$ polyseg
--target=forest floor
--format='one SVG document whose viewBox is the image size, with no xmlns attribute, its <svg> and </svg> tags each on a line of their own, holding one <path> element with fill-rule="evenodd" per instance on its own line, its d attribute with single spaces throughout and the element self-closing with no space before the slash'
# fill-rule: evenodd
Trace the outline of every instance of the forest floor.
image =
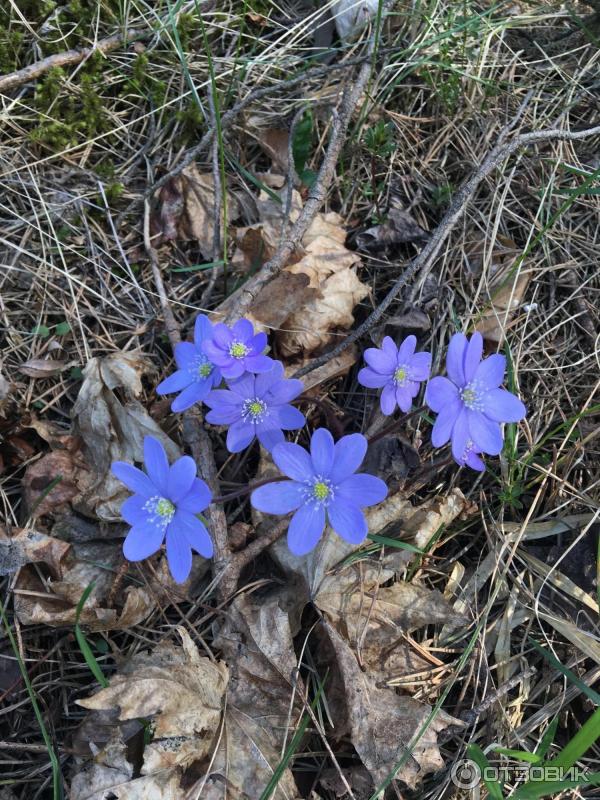
<svg viewBox="0 0 600 800">
<path fill-rule="evenodd" d="M 600 3 L 419 0 L 372 7 L 367 25 L 352 32 L 353 4 L 257 0 L 96 0 L 6 0 L 0 6 L 0 731 L 0 800 L 149 800 L 154 797 L 264 800 L 476 797 L 595 796 L 580 774 L 543 774 L 568 783 L 534 784 L 529 767 L 548 762 L 594 772 L 600 760 L 598 738 L 600 462 L 600 133 L 586 133 L 599 123 Z M 284 528 L 253 512 L 245 486 L 274 472 L 257 443 L 240 455 L 226 452 L 223 430 L 174 413 L 155 387 L 173 370 L 173 337 L 191 338 L 199 311 L 230 321 L 242 312 L 270 334 L 271 349 L 290 375 L 303 369 L 305 428 L 292 438 L 306 446 L 310 430 L 327 426 L 335 437 L 361 431 L 375 439 L 363 467 L 387 481 L 390 498 L 370 515 L 370 539 L 358 550 L 342 548 L 330 532 L 313 557 L 295 560 L 286 552 Z M 364 349 L 414 334 L 441 375 L 451 334 L 483 332 L 487 353 L 502 352 L 509 363 L 506 384 L 528 406 L 526 420 L 506 426 L 504 450 L 480 473 L 461 467 L 431 445 L 431 414 L 421 403 L 386 436 L 376 393 L 356 381 Z M 191 451 L 218 495 L 235 494 L 208 520 L 223 533 L 214 563 L 196 556 L 190 581 L 174 584 L 162 555 L 134 564 L 123 559 L 122 489 L 109 474 L 111 460 L 140 460 L 143 434 L 161 435 L 170 455 Z M 485 785 L 476 774 L 487 761 L 501 778 Z M 513 146 L 519 135 L 551 132 Z"/>
</svg>

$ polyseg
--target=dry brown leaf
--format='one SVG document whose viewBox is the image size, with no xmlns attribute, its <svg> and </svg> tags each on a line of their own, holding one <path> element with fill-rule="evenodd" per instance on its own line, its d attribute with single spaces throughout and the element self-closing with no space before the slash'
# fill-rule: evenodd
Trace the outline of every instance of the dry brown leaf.
<svg viewBox="0 0 600 800">
<path fill-rule="evenodd" d="M 331 16 L 334 18 L 335 24 L 338 34 L 343 41 L 352 41 L 377 13 L 380 6 L 380 0 L 335 0 L 330 9 Z"/>
<path fill-rule="evenodd" d="M 4 416 L 7 409 L 11 401 L 11 397 L 13 389 L 13 384 L 4 377 L 0 371 L 0 416 Z"/>
<path fill-rule="evenodd" d="M 24 565 L 19 573 L 14 588 L 14 601 L 15 611 L 21 624 L 44 624 L 54 627 L 71 626 L 75 623 L 77 606 L 85 589 L 93 582 L 94 586 L 80 616 L 81 622 L 93 630 L 123 629 L 139 623 L 146 618 L 155 606 L 155 600 L 146 589 L 138 586 L 127 586 L 115 599 L 119 604 L 119 608 L 107 608 L 107 602 L 111 595 L 115 573 L 122 562 L 120 543 L 91 541 L 68 545 L 52 536 L 37 540 L 39 548 L 25 549 L 29 562 L 44 563 L 49 574 L 42 578 L 42 569 Z"/>
<path fill-rule="evenodd" d="M 302 378 L 305 393 L 328 381 L 347 374 L 350 369 L 358 359 L 358 349 L 354 346 L 350 346 L 339 355 L 334 358 L 330 358 L 325 364 L 313 370 Z M 302 361 L 291 364 L 286 368 L 286 375 L 290 377 L 299 369 L 305 366 L 309 363 L 310 359 L 303 359 Z"/>
<path fill-rule="evenodd" d="M 262 118 L 258 115 L 253 115 L 246 118 L 245 130 L 255 138 L 257 142 L 271 159 L 275 168 L 287 175 L 288 167 L 289 131 L 286 129 L 265 127 L 262 123 Z"/>
<path fill-rule="evenodd" d="M 10 537 L 4 529 L 0 528 L 0 575 L 12 574 L 26 564 L 44 562 L 56 574 L 60 573 L 64 560 L 68 558 L 71 549 L 69 544 L 60 540 L 27 528 L 18 530 Z"/>
<path fill-rule="evenodd" d="M 74 506 L 83 513 L 94 514 L 104 520 L 113 521 L 120 520 L 120 507 L 128 494 L 124 486 L 110 472 L 111 462 L 119 460 L 131 463 L 143 461 L 143 438 L 149 435 L 160 439 L 171 461 L 179 456 L 179 449 L 150 416 L 142 404 L 136 399 L 142 392 L 141 375 L 151 369 L 149 362 L 137 354 L 117 352 L 102 358 L 94 358 L 86 366 L 83 373 L 84 379 L 72 413 L 75 430 L 83 439 L 85 457 L 92 471 L 80 473 L 78 480 L 80 494 L 73 502 Z"/>
<path fill-rule="evenodd" d="M 204 258 L 211 260 L 213 252 L 214 222 L 214 183 L 212 173 L 200 173 L 194 163 L 183 169 L 178 175 L 172 178 L 159 191 L 158 198 L 159 207 L 158 214 L 153 217 L 153 232 L 159 231 L 166 240 L 196 240 Z M 228 220 L 234 219 L 240 214 L 236 201 L 228 192 L 227 196 Z M 221 224 L 221 237 L 223 237 L 223 224 Z"/>
<path fill-rule="evenodd" d="M 284 326 L 292 313 L 299 307 L 304 307 L 319 297 L 320 291 L 309 286 L 310 280 L 308 275 L 303 272 L 296 274 L 284 270 L 274 280 L 268 283 L 260 293 L 252 306 L 252 314 L 255 320 L 269 326 L 278 328 Z"/>
<path fill-rule="evenodd" d="M 28 465 L 22 481 L 24 493 L 24 500 L 28 515 L 42 516 L 55 511 L 67 505 L 79 492 L 77 484 L 77 475 L 80 469 L 84 466 L 78 458 L 65 450 L 58 450 L 46 454 L 36 461 Z M 58 482 L 52 487 L 54 480 Z"/>
<path fill-rule="evenodd" d="M 69 363 L 63 360 L 43 359 L 30 359 L 24 363 L 19 367 L 19 371 L 25 375 L 32 378 L 46 378 L 54 376 L 58 374 L 64 370 Z"/>
<path fill-rule="evenodd" d="M 228 693 L 224 732 L 202 795 L 207 800 L 222 800 L 224 784 L 228 786 L 230 800 L 243 800 L 260 797 L 280 761 L 286 733 L 295 729 L 299 714 L 298 693 L 303 690 L 300 684 L 296 691 L 296 703 L 292 703 L 297 664 L 287 613 L 280 606 L 280 599 L 276 596 L 256 602 L 246 595 L 241 595 L 228 609 L 227 620 L 217 642 L 224 654 L 227 663 L 233 665 Z M 273 795 L 274 800 L 295 800 L 299 796 L 292 773 L 286 768 Z"/>
<path fill-rule="evenodd" d="M 391 245 L 414 242 L 423 244 L 429 237 L 429 233 L 422 228 L 414 219 L 410 213 L 397 206 L 392 206 L 389 210 L 386 222 L 372 227 L 357 235 L 356 240 L 359 247 L 367 251 L 377 252 Z"/>
<path fill-rule="evenodd" d="M 76 702 L 88 710 L 106 710 L 119 708 L 119 721 L 153 717 L 153 742 L 145 748 L 153 749 L 153 758 L 165 749 L 160 740 L 180 738 L 193 741 L 195 757 L 200 759 L 209 753 L 211 744 L 220 722 L 224 697 L 229 675 L 226 665 L 201 655 L 185 629 L 179 626 L 178 631 L 182 641 L 182 646 L 162 641 L 151 653 L 139 652 L 111 679 L 110 685 L 88 698 Z M 168 762 L 164 766 L 190 763 L 194 756 L 186 746 L 174 754 L 164 756 Z M 153 770 L 163 767 L 153 760 Z"/>
<path fill-rule="evenodd" d="M 431 711 L 431 707 L 408 696 L 398 694 L 393 688 L 378 688 L 369 674 L 362 671 L 350 646 L 331 624 L 325 621 L 321 629 L 323 645 L 328 640 L 331 652 L 323 654 L 327 663 L 336 665 L 329 675 L 327 692 L 330 710 L 336 722 L 334 730 L 337 738 L 348 734 L 360 758 L 369 771 L 376 786 L 386 779 L 400 760 L 414 736 L 422 729 Z M 437 742 L 437 733 L 450 725 L 462 723 L 441 711 L 427 727 L 405 763 L 397 773 L 397 778 L 412 787 L 426 774 L 437 771 L 444 766 Z"/>
<path fill-rule="evenodd" d="M 513 272 L 517 258 L 521 254 L 521 250 L 512 239 L 499 235 L 495 240 L 489 263 L 483 299 L 487 310 L 476 320 L 475 327 L 489 342 L 502 343 L 508 330 L 515 324 L 515 316 L 521 305 L 532 276 L 531 271 L 523 270 L 521 264 L 518 270 Z M 485 241 L 479 241 L 467 247 L 466 252 L 471 269 L 476 273 L 482 270 L 485 253 Z"/>
</svg>

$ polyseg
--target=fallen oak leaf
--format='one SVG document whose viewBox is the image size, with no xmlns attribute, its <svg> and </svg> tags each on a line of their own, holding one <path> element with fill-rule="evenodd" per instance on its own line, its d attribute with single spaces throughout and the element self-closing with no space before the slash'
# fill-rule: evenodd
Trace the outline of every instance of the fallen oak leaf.
<svg viewBox="0 0 600 800">
<path fill-rule="evenodd" d="M 4 529 L 0 527 L 0 576 L 15 573 L 23 566 L 30 563 L 46 563 L 55 574 L 59 574 L 63 563 L 70 553 L 71 549 L 69 544 L 60 540 L 28 528 L 17 530 L 12 536 L 8 536 Z"/>
<path fill-rule="evenodd" d="M 65 450 L 56 450 L 29 464 L 22 480 L 23 494 L 26 509 L 29 516 L 44 516 L 68 505 L 79 493 L 77 482 L 77 475 L 81 469 L 86 469 L 81 459 Z"/>
<path fill-rule="evenodd" d="M 25 375 L 32 378 L 45 378 L 52 377 L 63 372 L 70 363 L 64 360 L 42 359 L 30 359 L 18 367 L 19 371 Z"/>
</svg>

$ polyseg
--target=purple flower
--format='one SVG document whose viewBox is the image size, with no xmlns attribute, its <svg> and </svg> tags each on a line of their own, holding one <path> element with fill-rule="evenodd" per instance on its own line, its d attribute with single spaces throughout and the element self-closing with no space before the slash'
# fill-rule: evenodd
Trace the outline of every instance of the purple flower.
<svg viewBox="0 0 600 800">
<path fill-rule="evenodd" d="M 197 478 L 195 461 L 188 456 L 183 456 L 170 466 L 163 446 L 157 439 L 147 436 L 144 440 L 144 460 L 147 473 L 125 462 L 113 462 L 112 473 L 135 493 L 122 504 L 121 513 L 126 522 L 132 526 L 123 544 L 124 555 L 130 561 L 141 561 L 159 550 L 166 536 L 166 552 L 170 571 L 175 581 L 181 583 L 187 579 L 192 565 L 192 548 L 206 559 L 213 556 L 213 544 L 205 527 L 196 515 L 207 507 L 211 501 L 211 493 L 205 482 Z"/>
<path fill-rule="evenodd" d="M 468 440 L 465 449 L 460 457 L 454 456 L 456 462 L 461 466 L 467 466 L 474 470 L 481 472 L 485 471 L 485 465 L 483 461 L 479 456 L 481 454 L 481 450 L 470 440 Z"/>
<path fill-rule="evenodd" d="M 269 452 L 277 444 L 284 441 L 282 430 L 291 430 L 301 428 L 305 423 L 305 417 L 300 411 L 288 403 L 294 399 L 304 390 L 303 381 L 284 378 L 284 370 L 281 362 L 271 361 L 271 371 L 258 375 L 247 373 L 236 380 L 229 382 L 229 390 L 218 390 L 210 392 L 205 401 L 212 410 L 207 413 L 206 420 L 211 423 L 219 425 L 226 424 L 230 425 L 227 435 L 227 447 L 230 452 L 239 452 L 249 446 L 255 436 Z"/>
<path fill-rule="evenodd" d="M 213 329 L 213 338 L 204 342 L 203 347 L 204 352 L 213 364 L 219 367 L 223 376 L 228 379 L 238 378 L 246 371 L 253 373 L 263 373 L 269 371 L 274 361 L 263 353 L 267 345 L 267 337 L 265 333 L 259 333 L 255 335 L 252 323 L 246 319 L 239 319 L 230 330 L 224 323 L 217 323 Z"/>
<path fill-rule="evenodd" d="M 499 387 L 504 378 L 506 360 L 503 355 L 495 354 L 481 361 L 483 349 L 483 338 L 477 331 L 469 339 L 462 333 L 454 334 L 449 344 L 446 363 L 448 377 L 435 377 L 427 385 L 425 399 L 430 408 L 438 414 L 432 432 L 432 444 L 439 448 L 451 439 L 453 456 L 460 463 L 478 462 L 473 460 L 477 453 L 499 454 L 503 445 L 503 437 L 500 423 L 520 421 L 525 415 L 526 409 L 523 403 L 511 393 Z M 469 457 L 464 456 L 469 451 Z"/>
<path fill-rule="evenodd" d="M 160 383 L 156 390 L 158 394 L 162 395 L 174 392 L 180 392 L 179 396 L 174 399 L 171 405 L 172 412 L 180 412 L 185 410 L 204 399 L 210 390 L 221 382 L 221 372 L 209 360 L 202 350 L 203 344 L 211 341 L 213 334 L 213 326 L 206 315 L 200 315 L 196 318 L 194 333 L 194 343 L 182 342 L 176 345 L 174 353 L 176 362 L 179 369 Z"/>
<path fill-rule="evenodd" d="M 381 411 L 386 415 L 392 414 L 397 404 L 403 412 L 408 412 L 412 405 L 412 401 L 419 391 L 419 383 L 428 379 L 431 365 L 431 354 L 426 352 L 415 353 L 416 336 L 409 336 L 397 347 L 392 339 L 386 336 L 383 340 L 381 348 L 370 348 L 365 351 L 364 358 L 369 366 L 361 369 L 358 375 L 359 383 L 368 388 L 383 388 L 380 399 Z"/>
<path fill-rule="evenodd" d="M 322 534 L 327 520 L 336 533 L 352 544 L 360 544 L 367 534 L 367 522 L 360 508 L 380 503 L 387 496 L 387 486 L 380 478 L 367 474 L 353 474 L 363 461 L 367 447 L 367 440 L 362 434 L 345 435 L 335 444 L 329 431 L 320 427 L 312 435 L 310 455 L 302 446 L 286 442 L 275 445 L 272 455 L 275 465 L 292 480 L 271 483 L 258 488 L 251 494 L 251 503 L 257 510 L 273 514 L 286 514 L 295 510 L 288 529 L 288 547 L 293 554 L 300 556 L 310 552 L 316 545 Z"/>
</svg>

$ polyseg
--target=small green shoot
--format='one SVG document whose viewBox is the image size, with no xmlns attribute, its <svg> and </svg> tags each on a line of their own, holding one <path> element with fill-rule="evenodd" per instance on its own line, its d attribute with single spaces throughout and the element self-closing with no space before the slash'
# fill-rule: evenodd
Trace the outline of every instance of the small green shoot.
<svg viewBox="0 0 600 800">
<path fill-rule="evenodd" d="M 80 649 L 90 670 L 100 685 L 105 688 L 110 684 L 104 675 L 80 626 L 79 621 L 84 606 L 94 587 L 95 583 L 91 582 L 84 591 L 80 599 L 76 609 L 75 636 Z"/>
</svg>

